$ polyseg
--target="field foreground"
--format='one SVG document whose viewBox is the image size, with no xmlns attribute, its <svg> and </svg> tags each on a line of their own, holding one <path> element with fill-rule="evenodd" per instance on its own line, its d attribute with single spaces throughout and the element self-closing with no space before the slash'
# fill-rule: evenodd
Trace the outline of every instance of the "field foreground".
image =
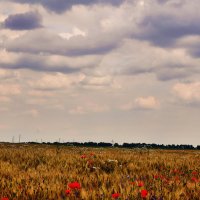
<svg viewBox="0 0 200 200">
<path fill-rule="evenodd" d="M 74 199 L 92 200 L 105 199 L 138 200 L 142 199 L 161 200 L 179 200 L 177 199 L 200 200 L 200 151 L 186 151 L 180 150 L 176 151 L 170 150 L 151 150 L 131 149 L 105 148 L 89 148 L 67 147 L 60 147 L 44 145 L 18 145 L 0 144 L 0 199 L 19 200 L 45 200 Z"/>
</svg>

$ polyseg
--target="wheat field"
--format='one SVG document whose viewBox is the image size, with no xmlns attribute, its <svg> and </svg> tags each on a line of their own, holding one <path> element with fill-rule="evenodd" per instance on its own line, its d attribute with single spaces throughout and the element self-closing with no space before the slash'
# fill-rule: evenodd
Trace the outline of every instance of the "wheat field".
<svg viewBox="0 0 200 200">
<path fill-rule="evenodd" d="M 200 151 L 195 150 L 191 151 L 177 150 L 156 150 L 134 149 L 112 148 L 87 148 L 58 146 L 17 144 L 0 144 L 0 200 L 59 200 L 63 199 L 80 200 L 112 199 L 131 200 L 149 199 L 152 200 L 176 200 L 180 199 L 189 200 L 200 200 Z"/>
</svg>

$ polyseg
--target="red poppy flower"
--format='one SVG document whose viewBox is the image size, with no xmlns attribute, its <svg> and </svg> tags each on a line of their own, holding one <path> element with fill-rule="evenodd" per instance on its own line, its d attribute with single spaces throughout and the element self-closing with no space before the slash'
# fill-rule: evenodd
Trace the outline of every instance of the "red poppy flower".
<svg viewBox="0 0 200 200">
<path fill-rule="evenodd" d="M 140 187 L 144 186 L 144 182 L 139 180 L 138 182 L 137 180 L 137 184 L 139 188 Z"/>
<path fill-rule="evenodd" d="M 86 158 L 86 155 L 84 154 L 82 155 L 81 156 L 82 159 Z"/>
<path fill-rule="evenodd" d="M 179 181 L 179 177 L 177 176 L 175 176 L 175 180 L 178 181 Z"/>
<path fill-rule="evenodd" d="M 154 179 L 159 179 L 159 175 L 154 175 Z"/>
<path fill-rule="evenodd" d="M 160 174 L 160 178 L 163 180 L 167 179 L 166 178 L 165 176 L 161 175 Z"/>
<path fill-rule="evenodd" d="M 120 197 L 120 193 L 114 193 L 113 195 L 112 193 L 112 198 L 117 199 Z"/>
<path fill-rule="evenodd" d="M 68 185 L 70 189 L 80 189 L 81 187 L 81 185 L 77 182 L 71 182 L 73 183 L 69 183 Z"/>
<path fill-rule="evenodd" d="M 199 173 L 195 171 L 194 172 L 193 170 L 192 175 L 197 175 Z"/>
<path fill-rule="evenodd" d="M 131 185 L 135 185 L 135 182 L 133 181 L 130 182 Z"/>
<path fill-rule="evenodd" d="M 67 189 L 65 192 L 66 195 L 70 195 L 71 191 L 72 190 Z"/>
<path fill-rule="evenodd" d="M 172 171 L 175 173 L 179 173 L 179 170 L 175 169 Z"/>
<path fill-rule="evenodd" d="M 198 182 L 198 179 L 196 177 L 192 177 L 191 180 L 195 182 Z"/>
<path fill-rule="evenodd" d="M 181 172 L 178 174 L 183 175 L 184 175 L 184 172 L 183 171 L 179 171 Z"/>
<path fill-rule="evenodd" d="M 141 192 L 141 196 L 142 198 L 146 198 L 148 194 L 148 191 L 146 190 L 142 190 Z"/>
<path fill-rule="evenodd" d="M 93 161 L 92 160 L 88 160 L 88 164 L 93 164 Z"/>
</svg>

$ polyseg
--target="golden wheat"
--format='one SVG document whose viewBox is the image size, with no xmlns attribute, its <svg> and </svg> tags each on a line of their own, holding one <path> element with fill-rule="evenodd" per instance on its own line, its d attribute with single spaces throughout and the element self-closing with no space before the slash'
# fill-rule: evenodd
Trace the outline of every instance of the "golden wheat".
<svg viewBox="0 0 200 200">
<path fill-rule="evenodd" d="M 43 145 L 22 145 L 0 144 L 0 199 L 5 197 L 11 200 L 40 200 L 79 199 L 87 200 L 110 199 L 137 200 L 142 199 L 155 199 L 174 200 L 178 199 L 191 200 L 200 200 L 200 186 L 199 182 L 200 164 L 200 151 L 196 151 L 150 150 L 110 148 L 90 148 L 68 147 L 63 147 Z M 75 182 L 79 183 L 81 188 L 70 188 L 69 184 Z M 141 191 L 144 191 L 143 198 Z"/>
</svg>

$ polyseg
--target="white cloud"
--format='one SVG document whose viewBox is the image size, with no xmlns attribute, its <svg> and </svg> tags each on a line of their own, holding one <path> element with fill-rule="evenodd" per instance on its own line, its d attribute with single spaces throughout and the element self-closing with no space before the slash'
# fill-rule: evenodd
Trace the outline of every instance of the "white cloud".
<svg viewBox="0 0 200 200">
<path fill-rule="evenodd" d="M 18 78 L 20 77 L 20 73 L 15 71 L 3 69 L 0 69 L 0 75 L 1 81 L 3 79 Z"/>
<path fill-rule="evenodd" d="M 77 84 L 76 83 L 81 81 L 84 77 L 84 75 L 80 75 L 82 74 L 75 76 L 77 75 L 68 75 L 60 73 L 55 73 L 57 74 L 49 74 L 43 75 L 43 77 L 36 81 L 30 81 L 29 84 L 31 87 L 36 89 L 43 90 L 58 90 L 65 89 L 69 87 L 73 84 Z"/>
<path fill-rule="evenodd" d="M 136 99 L 135 100 L 135 105 L 137 108 L 146 109 L 155 109 L 159 108 L 160 104 L 158 100 L 154 97 L 153 96 L 149 96 L 147 97 L 139 97 Z"/>
<path fill-rule="evenodd" d="M 85 88 L 92 89 L 103 89 L 107 88 L 120 89 L 121 87 L 114 79 L 112 76 L 108 75 L 87 75 L 80 81 L 79 85 Z"/>
<path fill-rule="evenodd" d="M 174 94 L 180 98 L 181 99 L 185 101 L 191 102 L 196 101 L 200 101 L 200 83 L 198 80 L 197 82 L 185 83 L 178 83 L 173 86 L 173 90 Z"/>
<path fill-rule="evenodd" d="M 111 81 L 111 77 L 110 76 L 107 76 L 103 77 L 93 77 L 89 79 L 86 81 L 88 84 L 95 85 L 109 85 Z"/>
<path fill-rule="evenodd" d="M 17 95 L 21 94 L 21 89 L 20 85 L 16 84 L 0 84 L 0 95 L 4 96 Z"/>
<path fill-rule="evenodd" d="M 87 103 L 83 106 L 78 106 L 69 110 L 69 113 L 74 115 L 76 114 L 80 115 L 90 113 L 101 113 L 109 111 L 110 107 L 109 109 L 109 106 L 100 104 L 92 103 Z"/>
<path fill-rule="evenodd" d="M 17 61 L 18 55 L 17 54 L 8 52 L 4 49 L 0 49 L 0 55 L 1 59 L 0 63 L 1 65 L 4 64 L 13 64 Z"/>
<path fill-rule="evenodd" d="M 64 33 L 66 32 L 60 33 L 59 34 L 60 36 L 65 39 L 69 39 L 68 40 L 72 37 L 78 36 L 82 36 L 85 37 L 86 35 L 86 33 L 85 32 L 81 30 L 76 27 L 73 28 L 71 33 L 68 32 Z"/>
<path fill-rule="evenodd" d="M 124 111 L 128 110 L 137 109 L 151 110 L 158 109 L 160 107 L 160 103 L 158 99 L 152 96 L 149 96 L 145 97 L 140 97 L 136 98 L 133 102 L 130 102 L 121 106 L 120 107 L 121 110 L 126 110 Z"/>
</svg>

